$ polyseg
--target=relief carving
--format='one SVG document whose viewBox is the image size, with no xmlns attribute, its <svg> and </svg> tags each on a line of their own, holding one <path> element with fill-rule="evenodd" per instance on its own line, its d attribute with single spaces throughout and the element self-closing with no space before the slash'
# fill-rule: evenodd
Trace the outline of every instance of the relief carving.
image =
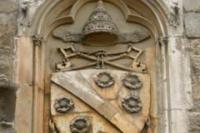
<svg viewBox="0 0 200 133">
<path fill-rule="evenodd" d="M 80 34 L 70 33 L 72 32 L 66 31 L 66 30 L 61 28 L 57 28 L 57 29 L 53 31 L 53 36 L 58 39 L 60 39 L 64 42 L 68 43 L 72 42 L 76 43 L 80 43 L 81 41 L 82 35 Z"/>
<path fill-rule="evenodd" d="M 118 44 L 122 44 L 133 43 L 133 44 L 141 42 L 146 40 L 150 38 L 150 35 L 148 31 L 142 28 L 139 30 L 133 31 L 130 33 L 118 33 L 118 38 L 114 44 L 112 45 L 116 44 L 114 45 Z M 66 43 L 74 42 L 75 43 L 81 43 L 83 40 L 83 33 L 78 33 L 80 34 L 70 32 L 63 28 L 57 28 L 57 29 L 53 31 L 53 36 L 56 38 L 61 40 Z"/>
<path fill-rule="evenodd" d="M 144 64 L 137 62 L 138 58 L 142 55 L 143 51 L 132 46 L 128 45 L 126 50 L 123 52 L 107 53 L 106 51 L 102 50 L 98 50 L 94 52 L 91 52 L 79 51 L 72 46 L 67 48 L 60 48 L 59 50 L 64 57 L 64 61 L 62 63 L 58 63 L 56 68 L 58 71 L 62 71 L 77 70 L 89 68 L 93 67 L 97 69 L 101 69 L 105 68 L 106 64 L 107 66 L 111 66 L 118 69 L 128 71 L 133 71 L 146 72 L 146 68 L 145 64 Z M 92 62 L 88 64 L 83 66 L 75 67 L 71 67 L 73 66 L 71 61 L 69 60 L 73 58 L 77 58 L 91 61 Z M 128 59 L 132 60 L 132 66 L 123 66 L 117 63 L 114 63 L 114 61 L 122 59 Z M 135 56 L 132 54 L 136 52 L 137 53 L 136 56 Z M 136 68 L 135 66 L 134 68 L 134 64 L 137 64 Z"/>
<path fill-rule="evenodd" d="M 50 133 L 60 133 L 57 128 L 56 125 L 52 119 L 50 119 L 49 122 Z"/>
<path fill-rule="evenodd" d="M 132 92 L 128 93 L 132 95 L 125 96 L 128 94 L 126 93 L 125 95 L 121 95 L 121 91 L 123 94 L 123 91 L 127 91 L 127 89 L 124 89 L 120 86 L 116 86 L 116 90 L 118 87 L 119 91 L 116 92 L 116 98 L 109 100 L 95 90 L 99 88 L 97 88 L 90 82 L 94 74 L 98 74 L 100 72 L 105 72 L 105 70 L 101 70 L 95 69 L 97 70 L 87 70 L 64 72 L 59 72 L 54 74 L 52 78 L 52 82 L 60 86 L 62 88 L 54 88 L 55 93 L 51 93 L 55 99 L 57 96 L 56 92 L 60 89 L 67 92 L 71 94 L 85 104 L 81 105 L 81 103 L 77 104 L 77 109 L 82 107 L 83 105 L 87 104 L 91 110 L 90 111 L 86 111 L 81 109 L 79 111 L 81 112 L 75 112 L 71 114 L 67 114 L 65 115 L 70 117 L 63 117 L 64 119 L 66 118 L 66 122 L 72 119 L 67 119 L 67 118 L 71 118 L 75 114 L 77 115 L 84 114 L 84 116 L 90 116 L 94 119 L 96 118 L 90 115 L 92 115 L 97 114 L 96 115 L 101 117 L 113 125 L 117 127 L 119 131 L 126 133 L 130 133 L 133 131 L 138 131 L 137 127 L 135 127 L 134 123 L 130 122 L 130 120 L 135 121 L 135 118 L 130 114 L 135 113 L 141 118 L 142 117 L 148 116 L 146 112 L 147 110 L 147 113 L 149 109 L 147 105 L 146 105 L 142 107 L 140 97 L 135 94 L 131 94 Z M 120 79 L 122 79 L 124 75 L 128 75 L 128 72 L 124 71 L 114 70 L 110 70 L 111 74 L 116 74 L 116 79 L 118 79 L 117 83 L 120 84 Z M 141 90 L 147 90 L 144 92 L 148 92 L 150 88 L 149 83 L 150 85 L 150 80 L 147 75 L 138 74 L 141 76 L 146 79 L 147 84 L 144 86 L 146 87 Z M 97 128 L 99 127 L 96 124 L 100 122 L 98 117 L 98 120 L 94 120 L 95 124 L 91 126 Z M 130 116 L 130 118 L 124 117 L 125 113 L 124 114 L 123 109 L 126 110 Z M 103 89 L 102 91 L 108 92 L 109 90 L 112 94 L 112 89 Z M 117 106 L 118 101 L 120 101 L 121 106 Z M 63 122 L 63 119 L 60 118 L 60 122 Z M 144 112 L 140 113 L 143 109 L 144 107 Z M 99 130 L 93 130 L 95 133 Z M 122 106 L 123 108 L 124 109 L 119 108 Z M 137 119 L 136 121 L 140 121 L 140 119 L 139 120 Z M 145 124 L 144 121 L 141 123 Z M 144 95 L 149 95 L 148 93 Z M 108 131 L 110 130 L 106 130 L 104 131 Z"/>
<path fill-rule="evenodd" d="M 42 45 L 43 37 L 39 35 L 33 35 L 32 38 L 33 44 L 36 46 L 41 46 Z"/>
<path fill-rule="evenodd" d="M 29 11 L 31 10 L 29 10 L 31 3 L 31 1 L 27 0 L 21 0 L 20 5 L 20 12 L 22 17 L 20 19 L 20 24 L 21 26 L 25 26 L 29 27 L 30 25 L 30 20 L 29 15 L 30 15 Z"/>
<path fill-rule="evenodd" d="M 88 21 L 83 28 L 82 32 L 83 34 L 83 43 L 91 45 L 96 45 L 97 42 L 102 45 L 103 44 L 107 46 L 109 45 L 113 45 L 117 42 L 118 38 L 119 30 L 116 24 L 114 22 L 113 24 L 112 18 L 108 12 L 106 10 L 102 1 L 100 0 L 97 5 L 97 7 L 90 16 Z"/>
<path fill-rule="evenodd" d="M 89 118 L 87 117 L 78 117 L 76 118 L 71 122 L 70 127 L 71 133 L 89 133 L 89 132 L 91 129 L 91 123 Z"/>
<path fill-rule="evenodd" d="M 73 109 L 74 108 L 74 104 L 72 100 L 68 98 L 62 98 L 57 100 L 56 99 L 54 106 L 55 110 L 59 113 L 66 113 Z"/>
<path fill-rule="evenodd" d="M 142 106 L 140 98 L 137 96 L 129 96 L 125 98 L 122 100 L 122 106 L 127 112 L 132 113 L 138 113 L 142 110 Z"/>
<path fill-rule="evenodd" d="M 120 33 L 120 32 L 117 26 L 113 21 L 111 16 L 105 9 L 103 1 L 100 0 L 97 5 L 97 8 L 93 11 L 88 20 L 84 26 L 82 30 L 82 33 L 72 33 L 62 28 L 58 28 L 53 32 L 53 36 L 67 43 L 71 42 L 78 43 L 83 43 L 88 45 L 101 46 L 105 46 L 114 45 L 122 43 L 122 44 L 131 43 L 137 43 L 145 40 L 150 38 L 150 34 L 148 30 L 147 30 L 142 27 L 130 33 Z"/>
<path fill-rule="evenodd" d="M 180 23 L 180 8 L 177 2 L 173 2 L 171 7 L 170 18 L 169 20 L 171 25 L 175 27 L 176 28 Z"/>
<path fill-rule="evenodd" d="M 93 11 L 88 20 L 82 29 L 82 33 L 76 34 L 69 32 L 62 28 L 62 30 L 56 29 L 53 33 L 54 37 L 61 39 L 70 47 L 66 48 L 60 48 L 59 51 L 64 57 L 63 63 L 58 63 L 56 66 L 57 71 L 63 71 L 78 70 L 90 68 L 103 69 L 107 66 L 122 70 L 129 71 L 146 72 L 146 65 L 138 61 L 138 58 L 144 53 L 141 49 L 134 47 L 134 43 L 140 42 L 150 37 L 149 33 L 146 29 L 133 32 L 134 33 L 120 33 L 120 32 L 116 24 L 112 21 L 112 17 L 110 15 L 106 10 L 102 1 L 100 0 L 97 5 L 97 8 Z M 113 45 L 119 45 L 117 46 L 124 45 L 125 48 L 126 46 L 126 50 L 118 52 L 111 52 L 107 51 L 100 47 L 104 46 L 107 47 Z M 90 52 L 86 50 L 79 50 L 79 45 L 100 46 L 96 51 Z M 78 66 L 74 65 L 72 59 L 76 58 L 92 62 L 82 66 Z M 118 60 L 123 60 L 128 59 L 132 61 L 132 66 L 124 66 L 118 63 L 114 63 Z"/>
<path fill-rule="evenodd" d="M 99 73 L 95 78 L 95 81 L 96 85 L 100 87 L 101 88 L 107 88 L 113 86 L 115 82 L 113 77 L 112 77 L 110 73 L 105 72 L 101 72 L 103 73 Z"/>
<path fill-rule="evenodd" d="M 140 122 L 142 115 L 148 116 L 149 106 L 147 105 L 142 105 L 144 93 L 148 98 L 150 86 L 150 79 L 148 76 L 147 66 L 143 63 L 145 54 L 144 48 L 138 45 L 140 43 L 151 37 L 150 32 L 143 27 L 139 30 L 131 31 L 128 33 L 121 33 L 117 23 L 113 22 L 112 16 L 107 11 L 102 0 L 97 1 L 97 8 L 93 11 L 88 20 L 79 30 L 81 29 L 81 33 L 77 33 L 73 30 L 68 31 L 62 26 L 53 31 L 53 35 L 54 37 L 63 41 L 62 47 L 58 48 L 58 51 L 63 58 L 61 61 L 56 63 L 56 72 L 51 79 L 52 83 L 60 86 L 63 91 L 67 92 L 70 96 L 73 95 L 75 99 L 75 103 L 70 99 L 64 98 L 57 100 L 54 105 L 55 110 L 60 113 L 67 113 L 65 117 L 58 119 L 57 123 L 63 122 L 63 118 L 68 120 L 69 129 L 61 130 L 73 133 L 88 133 L 92 132 L 97 133 L 110 132 L 110 130 L 98 127 L 103 127 L 106 125 L 98 125 L 102 119 L 111 124 L 111 127 L 117 127 L 116 131 L 127 133 L 134 132 L 138 133 L 143 129 L 139 129 L 134 123 L 135 119 L 132 114 L 137 114 L 140 118 L 136 120 L 143 124 L 141 127 L 145 126 L 145 122 Z M 92 119 L 99 118 L 93 126 L 89 117 L 78 116 L 81 114 L 92 117 Z M 56 92 L 58 88 L 54 88 L 53 94 L 54 100 L 60 93 Z M 74 109 L 74 103 L 76 106 L 76 112 L 68 113 L 70 110 Z M 129 115 L 131 118 L 125 118 L 124 115 Z M 83 106 L 87 106 L 87 110 L 81 108 Z"/>
<path fill-rule="evenodd" d="M 128 74 L 123 81 L 124 86 L 129 89 L 132 90 L 136 90 L 141 89 L 143 85 L 141 81 L 139 79 L 137 75 L 132 74 Z"/>
</svg>

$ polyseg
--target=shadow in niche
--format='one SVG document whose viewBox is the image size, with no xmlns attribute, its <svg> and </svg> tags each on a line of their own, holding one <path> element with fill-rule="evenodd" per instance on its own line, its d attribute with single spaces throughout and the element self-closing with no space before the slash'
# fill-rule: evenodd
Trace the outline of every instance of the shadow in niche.
<svg viewBox="0 0 200 133">
<path fill-rule="evenodd" d="M 148 130 L 146 126 L 141 132 L 142 133 L 148 133 Z"/>
<path fill-rule="evenodd" d="M 9 133 L 14 133 L 13 124 L 14 117 L 15 111 L 16 92 L 16 87 L 13 83 L 9 82 L 2 82 L 4 83 L 0 83 L 0 132 Z"/>
</svg>

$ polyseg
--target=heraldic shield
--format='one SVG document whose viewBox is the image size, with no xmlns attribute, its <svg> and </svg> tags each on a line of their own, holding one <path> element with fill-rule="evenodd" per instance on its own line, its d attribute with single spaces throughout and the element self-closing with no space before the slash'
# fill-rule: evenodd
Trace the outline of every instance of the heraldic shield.
<svg viewBox="0 0 200 133">
<path fill-rule="evenodd" d="M 143 48 L 149 42 L 148 39 L 151 38 L 149 31 L 137 24 L 130 32 L 122 33 L 116 24 L 112 19 L 112 17 L 106 9 L 103 1 L 99 0 L 96 7 L 82 27 L 81 33 L 72 33 L 61 27 L 53 31 L 53 36 L 56 38 L 65 42 L 63 46 L 57 47 L 60 54 L 64 59 L 56 65 L 56 72 L 52 73 L 50 86 L 51 92 L 50 104 L 51 108 L 50 128 L 53 133 L 142 133 L 147 125 L 149 117 L 151 99 L 150 94 L 150 73 L 147 67 L 151 66 L 149 62 L 152 55 L 150 48 Z M 146 42 L 143 45 L 142 42 Z"/>
<path fill-rule="evenodd" d="M 144 74 L 124 71 L 116 70 L 86 70 L 63 72 L 54 73 L 51 80 L 51 101 L 52 129 L 54 129 L 56 133 L 140 133 L 148 120 L 150 105 L 150 78 L 148 74 Z"/>
</svg>

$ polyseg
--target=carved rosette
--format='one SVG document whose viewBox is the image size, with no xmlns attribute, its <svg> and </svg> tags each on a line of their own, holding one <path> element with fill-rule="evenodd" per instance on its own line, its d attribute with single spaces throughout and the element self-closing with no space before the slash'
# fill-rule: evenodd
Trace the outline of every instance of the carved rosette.
<svg viewBox="0 0 200 133">
<path fill-rule="evenodd" d="M 124 86 L 129 89 L 132 90 L 137 90 L 142 88 L 143 84 L 140 79 L 139 79 L 137 75 L 132 74 L 128 74 L 123 81 Z"/>
<path fill-rule="evenodd" d="M 63 98 L 56 100 L 56 101 L 54 105 L 55 110 L 59 113 L 67 113 L 74 108 L 74 104 L 72 100 L 68 98 Z"/>
<path fill-rule="evenodd" d="M 88 117 L 79 117 L 75 118 L 70 124 L 70 127 L 71 133 L 88 133 L 91 129 L 91 125 L 90 121 Z"/>
<path fill-rule="evenodd" d="M 142 106 L 140 98 L 137 96 L 129 96 L 125 98 L 122 100 L 122 106 L 127 112 L 132 113 L 138 113 L 142 110 Z"/>
<path fill-rule="evenodd" d="M 96 85 L 100 87 L 101 88 L 107 88 L 113 86 L 115 82 L 113 77 L 112 77 L 110 73 L 105 72 L 101 72 L 103 73 L 99 73 L 95 78 L 95 81 Z"/>
</svg>

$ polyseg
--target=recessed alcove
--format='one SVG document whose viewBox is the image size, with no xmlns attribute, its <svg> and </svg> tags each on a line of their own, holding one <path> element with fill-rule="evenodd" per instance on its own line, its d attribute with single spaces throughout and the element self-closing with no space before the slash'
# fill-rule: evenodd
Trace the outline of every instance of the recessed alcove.
<svg viewBox="0 0 200 133">
<path fill-rule="evenodd" d="M 93 45 L 84 44 L 84 39 L 83 28 L 88 21 L 89 17 L 96 8 L 98 0 L 60 0 L 56 1 L 46 1 L 37 12 L 32 23 L 27 36 L 18 39 L 18 49 L 22 51 L 26 50 L 30 52 L 24 54 L 32 60 L 25 59 L 24 55 L 19 54 L 20 62 L 18 68 L 26 68 L 26 74 L 20 69 L 18 73 L 27 78 L 19 79 L 19 83 L 23 86 L 25 82 L 33 88 L 33 98 L 28 100 L 32 100 L 33 114 L 30 125 L 35 133 L 42 132 L 46 133 L 58 130 L 62 132 L 68 132 L 76 130 L 76 121 L 84 121 L 87 129 L 94 130 L 94 132 L 101 132 L 112 131 L 125 132 L 131 129 L 138 133 L 146 130 L 156 132 L 168 133 L 168 127 L 169 121 L 168 111 L 171 100 L 169 96 L 171 91 L 173 92 L 173 82 L 166 81 L 167 78 L 172 81 L 171 77 L 173 72 L 171 60 L 175 61 L 168 52 L 168 42 L 165 37 L 168 35 L 168 20 L 164 6 L 160 2 L 156 1 L 120 0 L 104 0 L 105 7 L 119 30 L 119 37 L 116 42 L 110 35 L 110 30 L 102 33 L 102 38 L 91 37 Z M 110 39 L 106 39 L 97 45 L 94 42 L 103 39 L 104 35 L 113 39 L 114 45 L 107 43 Z M 97 99 L 105 98 L 107 101 L 100 109 Z M 113 120 L 113 116 L 118 120 L 124 118 L 128 120 L 121 124 Z M 107 77 L 105 81 L 97 77 L 103 73 Z M 123 112 L 118 115 L 113 115 L 115 108 Z M 133 93 L 130 88 L 143 88 L 135 93 Z M 127 81 L 134 82 L 137 86 L 131 86 Z M 102 97 L 90 97 L 97 93 Z M 124 123 L 131 126 L 127 128 Z M 133 111 L 137 114 L 130 115 Z M 26 62 L 26 66 L 23 66 L 23 62 Z M 129 93 L 133 97 L 127 97 Z M 136 109 L 132 108 L 136 104 Z M 106 110 L 101 110 L 107 106 Z M 147 125 L 151 121 L 151 126 Z M 81 114 L 88 117 L 82 117 Z M 94 94 L 92 90 L 96 90 Z M 133 94 L 137 95 L 134 98 Z M 105 44 L 103 47 L 101 43 Z M 90 88 L 90 90 L 84 90 Z"/>
</svg>

